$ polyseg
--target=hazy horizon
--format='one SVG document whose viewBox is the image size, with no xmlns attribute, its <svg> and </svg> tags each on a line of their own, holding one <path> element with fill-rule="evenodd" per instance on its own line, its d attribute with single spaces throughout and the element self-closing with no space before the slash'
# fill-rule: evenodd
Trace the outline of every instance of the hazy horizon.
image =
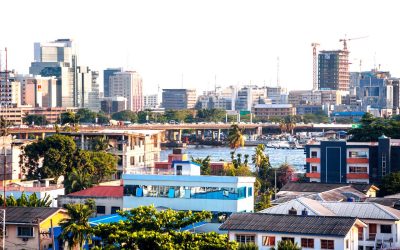
<svg viewBox="0 0 400 250">
<path fill-rule="evenodd" d="M 180 88 L 183 74 L 183 88 L 197 88 L 199 92 L 214 87 L 215 77 L 217 85 L 224 86 L 242 84 L 253 84 L 275 86 L 277 81 L 277 57 L 279 57 L 279 76 L 281 85 L 290 89 L 312 89 L 312 42 L 319 42 L 321 50 L 334 50 L 343 48 L 339 40 L 347 34 L 347 38 L 369 36 L 365 38 L 348 42 L 350 53 L 351 71 L 360 71 L 359 60 L 362 60 L 361 69 L 365 71 L 380 66 L 382 70 L 390 71 L 393 76 L 400 77 L 400 68 L 396 64 L 400 51 L 396 48 L 400 42 L 400 37 L 394 33 L 399 3 L 392 1 L 360 1 L 224 1 L 120 1 L 49 1 L 7 0 L 2 3 L 3 12 L 0 17 L 3 24 L 2 36 L 0 48 L 8 47 L 9 68 L 14 69 L 23 74 L 29 73 L 29 66 L 33 59 L 33 43 L 51 41 L 61 38 L 71 38 L 76 42 L 79 62 L 101 72 L 107 67 L 119 67 L 135 70 L 142 75 L 145 93 L 156 93 L 158 84 L 161 88 Z"/>
</svg>

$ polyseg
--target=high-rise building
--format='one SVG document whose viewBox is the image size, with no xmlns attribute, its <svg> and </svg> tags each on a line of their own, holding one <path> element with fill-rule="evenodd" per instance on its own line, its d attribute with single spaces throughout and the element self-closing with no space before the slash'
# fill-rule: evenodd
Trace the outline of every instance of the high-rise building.
<svg viewBox="0 0 400 250">
<path fill-rule="evenodd" d="M 348 91 L 349 89 L 350 76 L 349 71 L 349 63 L 348 58 L 349 52 L 346 50 L 335 50 L 333 51 L 320 51 L 318 58 L 318 83 L 319 89 L 339 90 L 344 91 Z"/>
<path fill-rule="evenodd" d="M 165 109 L 166 110 L 177 110 L 190 109 L 194 108 L 197 100 L 196 97 L 196 90 L 194 89 L 163 89 L 162 96 L 162 105 Z"/>
<path fill-rule="evenodd" d="M 260 88 L 256 86 L 245 86 L 237 91 L 236 103 L 235 104 L 235 109 L 239 111 L 251 111 L 253 107 L 257 104 L 264 104 L 269 103 L 269 100 L 267 100 L 267 96 L 266 89 L 264 88 Z"/>
<path fill-rule="evenodd" d="M 108 68 L 103 71 L 103 81 L 104 93 L 104 97 L 110 97 L 110 76 L 111 76 L 118 72 L 122 72 L 122 68 Z"/>
<path fill-rule="evenodd" d="M 99 109 L 99 99 L 97 98 L 99 90 L 95 88 L 97 83 L 93 85 L 93 77 L 98 78 L 87 66 L 78 66 L 76 52 L 75 54 L 74 42 L 69 39 L 59 39 L 51 42 L 39 43 L 34 43 L 34 62 L 31 63 L 30 74 L 43 76 L 44 77 L 56 77 L 56 89 L 51 91 L 52 99 L 56 100 L 55 106 L 60 107 L 70 107 L 89 108 L 94 107 L 95 111 Z"/>
<path fill-rule="evenodd" d="M 17 75 L 16 77 L 21 84 L 21 105 L 28 105 L 34 107 L 56 107 L 56 94 L 51 92 L 56 91 L 56 87 L 57 81 L 55 77 L 47 77 L 27 75 Z"/>
<path fill-rule="evenodd" d="M 159 108 L 160 104 L 160 101 L 159 94 L 152 94 L 150 95 L 145 95 L 144 98 L 144 109 L 152 109 Z"/>
<path fill-rule="evenodd" d="M 16 79 L 16 75 L 12 72 L 4 73 L 6 72 L 1 72 L 0 75 L 0 90 L 1 94 L 0 99 L 0 103 L 2 107 L 17 107 L 21 105 L 21 83 Z"/>
<path fill-rule="evenodd" d="M 135 112 L 143 110 L 143 87 L 142 78 L 138 72 L 134 71 L 125 71 L 121 72 L 117 72 L 113 75 L 110 76 L 110 95 L 113 97 L 119 96 L 127 98 L 127 109 Z"/>
<path fill-rule="evenodd" d="M 91 92 L 89 92 L 89 97 L 88 95 L 89 100 L 87 108 L 96 112 L 100 110 L 100 102 L 101 98 L 99 89 L 99 85 L 97 80 L 99 76 L 99 72 L 97 71 L 91 71 L 92 81 Z"/>
<path fill-rule="evenodd" d="M 69 39 L 59 39 L 55 41 L 43 43 L 34 43 L 34 62 L 31 63 L 30 74 L 45 76 L 55 76 L 57 79 L 56 91 L 51 94 L 56 94 L 57 106 L 68 107 L 75 107 L 78 105 L 77 94 L 77 58 L 74 47 L 73 41 Z"/>
</svg>

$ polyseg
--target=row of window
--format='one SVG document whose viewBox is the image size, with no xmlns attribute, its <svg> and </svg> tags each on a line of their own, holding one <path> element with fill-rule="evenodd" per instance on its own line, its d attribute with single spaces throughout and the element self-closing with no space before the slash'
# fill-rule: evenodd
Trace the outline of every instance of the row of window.
<svg viewBox="0 0 400 250">
<path fill-rule="evenodd" d="M 368 155 L 366 151 L 349 151 L 348 157 L 351 158 L 368 158 Z M 318 152 L 316 151 L 311 151 L 311 158 L 318 158 Z"/>
<path fill-rule="evenodd" d="M 237 242 L 242 244 L 251 243 L 255 243 L 255 235 L 243 235 L 237 234 L 236 236 L 236 240 Z M 274 236 L 262 236 L 262 245 L 271 247 L 275 246 L 276 241 L 276 237 Z M 308 248 L 314 248 L 314 243 L 315 239 L 311 238 L 301 238 L 301 247 Z M 334 249 L 334 240 L 321 239 L 320 241 L 321 245 L 321 249 Z M 294 243 L 295 239 L 292 237 L 282 237 L 281 240 L 284 241 L 290 241 Z M 346 244 L 348 244 L 347 241 Z"/>
<path fill-rule="evenodd" d="M 250 197 L 253 195 L 253 188 L 251 187 L 230 188 L 220 187 L 193 187 L 177 186 L 143 185 L 124 185 L 124 196 L 149 197 L 161 197 L 170 198 L 213 199 L 235 200 L 243 198 Z"/>
</svg>

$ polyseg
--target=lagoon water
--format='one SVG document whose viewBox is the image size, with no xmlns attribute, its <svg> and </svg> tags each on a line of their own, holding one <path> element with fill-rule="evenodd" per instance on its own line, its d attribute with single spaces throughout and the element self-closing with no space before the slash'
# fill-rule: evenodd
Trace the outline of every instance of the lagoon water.
<svg viewBox="0 0 400 250">
<path fill-rule="evenodd" d="M 270 156 L 270 162 L 272 167 L 277 167 L 286 161 L 291 165 L 296 168 L 297 171 L 304 172 L 305 158 L 304 149 L 282 149 L 266 148 L 265 152 Z M 221 160 L 230 161 L 231 159 L 230 153 L 232 150 L 228 147 L 201 146 L 197 146 L 189 145 L 185 150 L 189 157 L 200 158 L 204 158 L 210 155 L 212 161 L 217 161 Z M 236 149 L 236 153 L 242 153 L 242 160 L 245 153 L 250 155 L 249 159 L 251 162 L 251 156 L 255 151 L 255 147 L 244 147 Z M 167 160 L 168 154 L 172 153 L 172 149 L 166 149 L 161 151 L 161 157 L 160 155 L 162 161 Z"/>
</svg>

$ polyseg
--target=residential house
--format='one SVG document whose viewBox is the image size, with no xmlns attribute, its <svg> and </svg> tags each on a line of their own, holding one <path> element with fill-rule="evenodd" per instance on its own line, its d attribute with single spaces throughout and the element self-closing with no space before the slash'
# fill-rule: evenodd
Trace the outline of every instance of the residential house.
<svg viewBox="0 0 400 250">
<path fill-rule="evenodd" d="M 241 213 L 237 213 L 231 215 L 218 229 L 227 231 L 230 240 L 234 240 L 240 243 L 255 243 L 260 250 L 264 250 L 276 248 L 279 241 L 285 240 L 295 242 L 304 249 L 358 249 L 358 230 L 366 226 L 363 222 L 356 218 L 332 216 L 303 216 L 284 214 Z"/>
<path fill-rule="evenodd" d="M 317 216 L 334 216 L 358 218 L 368 226 L 366 227 L 360 227 L 358 231 L 358 242 L 361 249 L 367 250 L 393 247 L 398 248 L 400 247 L 400 211 L 393 208 L 370 202 L 335 202 L 317 201 L 304 197 L 300 197 L 267 209 L 260 211 L 260 213 L 275 214 L 287 214 Z"/>
<path fill-rule="evenodd" d="M 5 210 L 5 223 L 6 229 L 5 231 L 6 249 L 14 249 L 18 250 L 29 249 L 51 249 L 54 244 L 51 233 L 51 228 L 59 225 L 60 221 L 68 217 L 65 210 L 60 208 L 40 207 L 7 207 Z"/>
</svg>

